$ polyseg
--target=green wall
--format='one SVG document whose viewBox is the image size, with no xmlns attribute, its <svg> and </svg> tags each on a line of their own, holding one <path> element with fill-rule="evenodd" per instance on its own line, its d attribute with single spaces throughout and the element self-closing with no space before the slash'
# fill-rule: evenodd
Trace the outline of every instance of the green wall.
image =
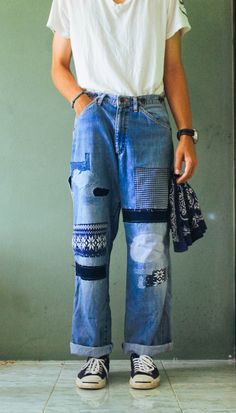
<svg viewBox="0 0 236 413">
<path fill-rule="evenodd" d="M 74 292 L 74 270 L 71 244 L 72 222 L 72 201 L 67 181 L 68 177 L 74 115 L 68 104 L 53 86 L 50 76 L 52 33 L 45 26 L 52 1 L 9 0 L 0 2 L 1 64 L 0 68 L 1 92 L 0 98 L 1 178 L 1 205 L 0 318 L 1 331 L 0 350 L 0 359 L 77 359 L 69 353 L 71 326 L 72 301 Z M 197 147 L 199 165 L 190 183 L 196 191 L 208 228 L 206 235 L 185 253 L 175 253 L 171 245 L 173 290 L 173 329 L 174 351 L 161 354 L 161 358 L 226 358 L 233 355 L 234 338 L 233 203 L 232 68 L 231 47 L 232 43 L 231 0 L 185 0 L 192 29 L 183 40 L 183 55 L 189 86 L 194 125 L 200 132 L 200 141 Z M 113 326 L 114 358 L 126 358 L 121 351 L 123 332 L 125 293 L 126 249 L 123 223 L 120 216 L 120 226 L 111 257 L 110 291 Z M 175 145 L 175 126 L 172 118 Z"/>
</svg>

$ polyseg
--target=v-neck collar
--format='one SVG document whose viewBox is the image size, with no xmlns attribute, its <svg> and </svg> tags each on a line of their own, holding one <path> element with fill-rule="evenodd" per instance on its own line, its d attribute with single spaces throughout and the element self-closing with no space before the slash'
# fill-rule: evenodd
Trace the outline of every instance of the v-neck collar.
<svg viewBox="0 0 236 413">
<path fill-rule="evenodd" d="M 121 3 L 117 3 L 113 0 L 110 0 L 110 1 L 114 7 L 118 7 L 119 8 L 123 6 L 125 6 L 133 0 L 125 0 Z"/>
</svg>

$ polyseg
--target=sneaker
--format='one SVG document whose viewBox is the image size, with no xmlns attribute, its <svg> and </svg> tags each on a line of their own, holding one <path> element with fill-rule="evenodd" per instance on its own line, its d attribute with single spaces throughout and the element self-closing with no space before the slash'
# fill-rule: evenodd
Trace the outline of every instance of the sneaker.
<svg viewBox="0 0 236 413">
<path fill-rule="evenodd" d="M 131 363 L 131 374 L 130 378 L 129 383 L 132 388 L 141 389 L 147 389 L 156 387 L 160 385 L 160 375 L 157 367 L 153 360 L 151 356 L 145 355 L 139 355 L 136 353 L 131 353 L 130 359 Z"/>
<path fill-rule="evenodd" d="M 98 358 L 89 356 L 84 364 L 81 368 L 76 378 L 76 385 L 81 388 L 92 389 L 96 389 L 104 387 L 106 384 L 109 372 L 109 355 L 105 355 Z"/>
</svg>

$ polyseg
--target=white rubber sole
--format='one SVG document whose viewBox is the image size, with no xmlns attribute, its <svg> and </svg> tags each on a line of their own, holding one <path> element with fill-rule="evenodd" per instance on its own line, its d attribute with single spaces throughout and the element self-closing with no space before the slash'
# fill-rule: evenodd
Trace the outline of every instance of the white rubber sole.
<svg viewBox="0 0 236 413">
<path fill-rule="evenodd" d="M 105 387 L 107 380 L 105 376 L 104 380 L 97 376 L 92 376 L 86 376 L 82 379 L 78 379 L 80 378 L 76 377 L 76 384 L 79 388 L 90 389 L 99 389 Z"/>
<path fill-rule="evenodd" d="M 129 383 L 132 388 L 139 389 L 145 389 L 154 388 L 160 385 L 160 376 L 154 379 L 150 378 L 150 381 L 146 375 L 137 375 L 133 377 L 135 378 L 130 377 Z"/>
</svg>

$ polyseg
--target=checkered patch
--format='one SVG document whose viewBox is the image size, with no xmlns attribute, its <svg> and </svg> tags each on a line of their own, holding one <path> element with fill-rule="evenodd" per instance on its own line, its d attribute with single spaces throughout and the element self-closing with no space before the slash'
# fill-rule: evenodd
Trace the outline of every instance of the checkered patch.
<svg viewBox="0 0 236 413">
<path fill-rule="evenodd" d="M 167 209 L 168 203 L 168 188 L 169 170 L 168 168 L 146 167 L 136 167 L 134 173 L 134 180 L 136 203 L 136 208 L 150 208 Z"/>
</svg>

